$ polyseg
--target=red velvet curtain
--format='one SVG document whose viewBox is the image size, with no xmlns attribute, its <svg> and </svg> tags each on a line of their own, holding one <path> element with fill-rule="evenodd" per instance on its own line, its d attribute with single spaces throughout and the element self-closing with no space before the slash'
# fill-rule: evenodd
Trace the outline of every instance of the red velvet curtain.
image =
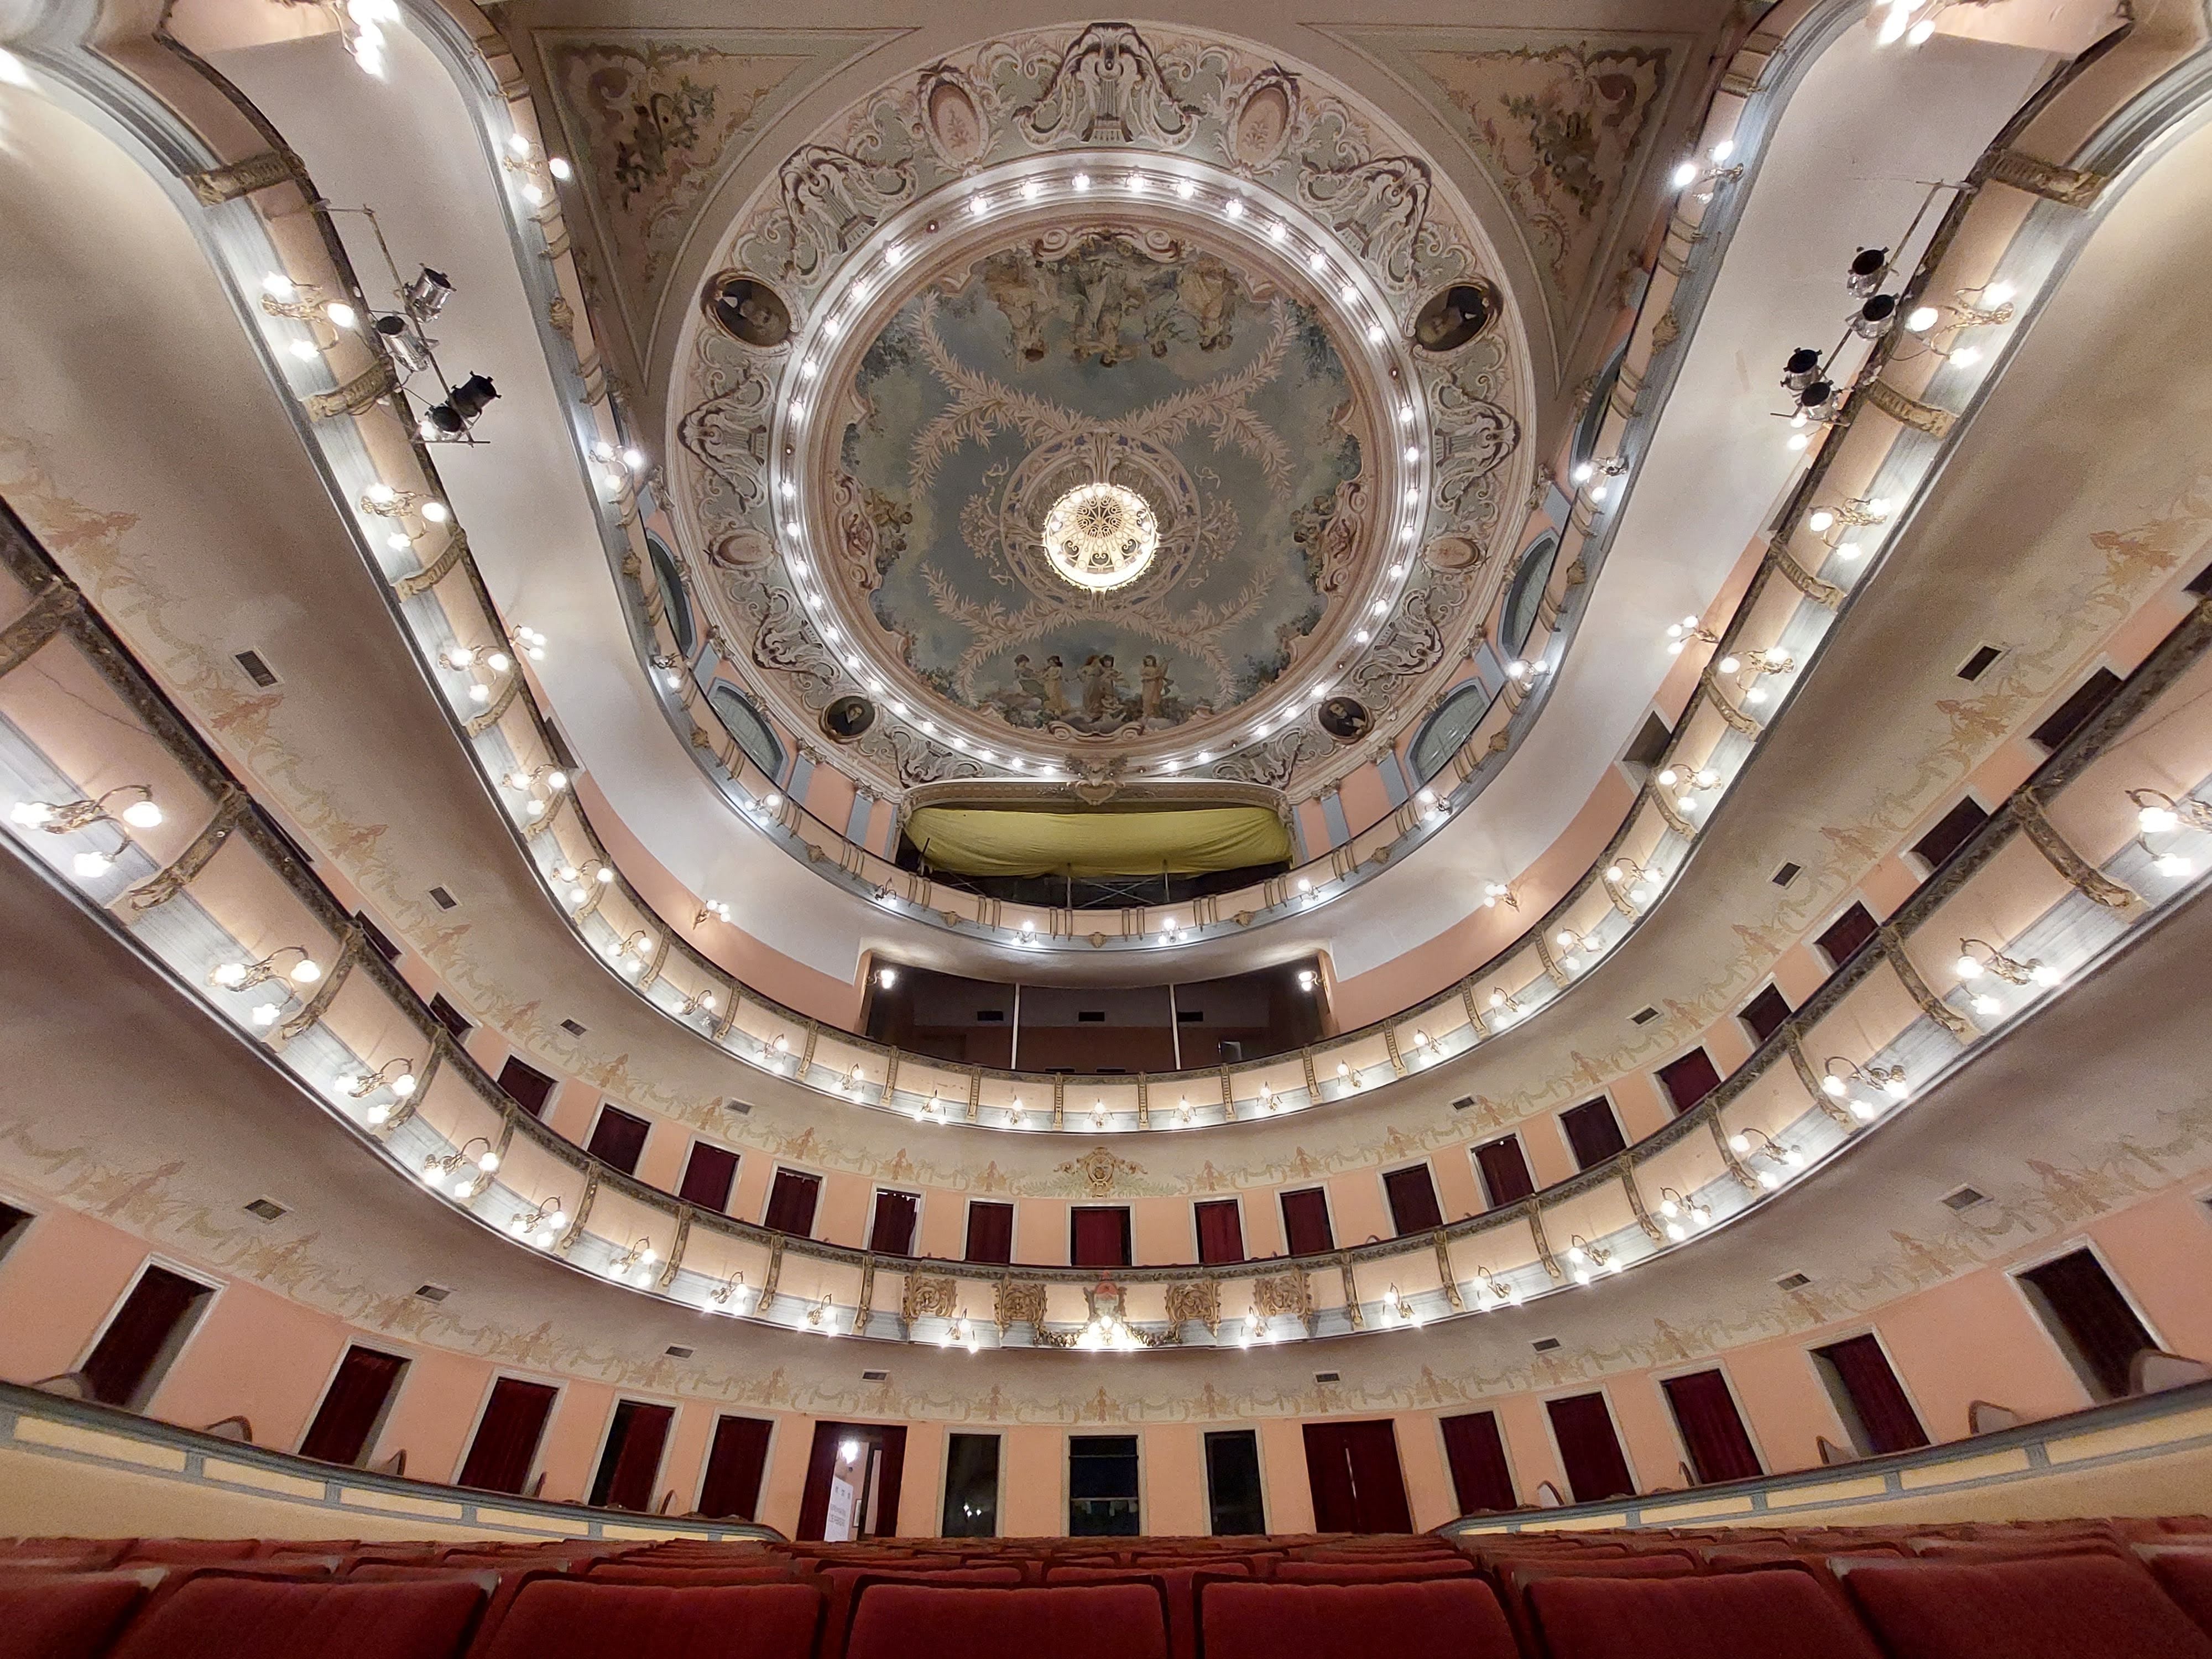
<svg viewBox="0 0 2212 1659">
<path fill-rule="evenodd" d="M 1194 1206 L 1200 1263 L 1207 1265 L 1239 1263 L 1246 1260 L 1241 1232 L 1241 1212 L 1236 1200 L 1200 1202 Z"/>
<path fill-rule="evenodd" d="M 650 1513 L 654 1508 L 653 1486 L 673 1414 L 673 1407 L 623 1401 L 629 1415 L 621 1427 L 621 1442 L 605 1496 L 600 1501 L 611 1507 Z"/>
<path fill-rule="evenodd" d="M 1763 1472 L 1725 1378 L 1717 1369 L 1668 1379 L 1662 1385 L 1689 1454 L 1692 1467 L 1701 1484 L 1758 1476 Z"/>
<path fill-rule="evenodd" d="M 1433 1230 L 1442 1225 L 1442 1215 L 1431 1174 L 1425 1164 L 1386 1174 L 1384 1180 L 1395 1231 L 1400 1236 Z"/>
<path fill-rule="evenodd" d="M 500 1088 L 523 1109 L 533 1117 L 542 1117 L 544 1108 L 556 1086 L 554 1079 L 532 1067 L 517 1058 L 510 1056 L 504 1064 L 497 1079 Z"/>
<path fill-rule="evenodd" d="M 715 1213 L 725 1212 L 738 1166 L 738 1154 L 705 1142 L 695 1142 L 690 1152 L 678 1195 L 684 1200 Z"/>
<path fill-rule="evenodd" d="M 1877 923 L 1863 904 L 1856 902 L 1848 907 L 1815 941 L 1834 967 L 1840 967 L 1879 932 Z"/>
<path fill-rule="evenodd" d="M 1128 1209 L 1117 1206 L 1076 1206 L 1071 1212 L 1071 1261 L 1078 1267 L 1117 1267 L 1130 1265 L 1130 1218 Z"/>
<path fill-rule="evenodd" d="M 918 1199 L 914 1194 L 879 1189 L 877 1194 L 869 1248 L 873 1252 L 901 1256 L 911 1255 L 918 1215 Z"/>
<path fill-rule="evenodd" d="M 349 1347 L 320 1405 L 300 1451 L 300 1455 L 347 1466 L 356 1465 L 368 1449 L 368 1441 L 407 1362 L 404 1358 L 357 1346 Z"/>
<path fill-rule="evenodd" d="M 210 1292 L 206 1286 L 158 1267 L 149 1266 L 111 1322 L 83 1367 L 93 1399 L 113 1406 L 130 1406 L 181 1324 Z"/>
<path fill-rule="evenodd" d="M 755 1519 L 773 1423 L 767 1419 L 726 1416 L 718 1419 L 698 1506 L 702 1514 L 712 1517 L 732 1516 L 748 1521 Z"/>
<path fill-rule="evenodd" d="M 1459 1510 L 1462 1515 L 1515 1509 L 1518 1504 L 1495 1413 L 1480 1412 L 1443 1418 L 1441 1425 Z"/>
<path fill-rule="evenodd" d="M 768 1228 L 801 1237 L 811 1236 L 819 1188 L 818 1178 L 785 1169 L 775 1172 L 764 1224 Z"/>
<path fill-rule="evenodd" d="M 1832 1369 L 1858 1417 L 1866 1436 L 1869 1451 L 1879 1454 L 1926 1447 L 1930 1443 L 1876 1339 L 1870 1333 L 1815 1351 Z"/>
<path fill-rule="evenodd" d="M 1295 1255 L 1325 1254 L 1335 1248 L 1324 1190 L 1314 1188 L 1283 1193 L 1280 1197 L 1288 1252 Z"/>
<path fill-rule="evenodd" d="M 603 1105 L 586 1147 L 592 1155 L 627 1175 L 634 1173 L 649 1133 L 649 1123 L 614 1107 Z"/>
<path fill-rule="evenodd" d="M 2133 1310 L 2091 1252 L 2083 1249 L 2021 1274 L 2041 1297 L 2091 1372 L 2105 1397 L 2118 1398 L 2128 1395 L 2134 1356 L 2157 1346 Z"/>
<path fill-rule="evenodd" d="M 1511 1203 L 1534 1192 L 1534 1184 L 1518 1136 L 1508 1135 L 1477 1148 L 1474 1154 L 1490 1206 L 1496 1207 Z"/>
<path fill-rule="evenodd" d="M 968 1212 L 965 1259 L 973 1263 L 1011 1264 L 1014 1213 L 1012 1204 L 971 1200 Z"/>
<path fill-rule="evenodd" d="M 511 1493 L 522 1492 L 557 1392 L 553 1387 L 502 1377 L 496 1382 L 457 1482 L 460 1486 Z"/>
<path fill-rule="evenodd" d="M 1387 1419 L 1356 1422 L 1309 1424 L 1303 1426 L 1317 1532 L 1407 1533 L 1412 1530 L 1411 1516 L 1397 1455 L 1393 1424 Z"/>
<path fill-rule="evenodd" d="M 1686 1111 L 1700 1101 L 1717 1086 L 1721 1079 L 1712 1060 L 1701 1046 L 1658 1071 L 1657 1075 L 1677 1114 Z"/>
<path fill-rule="evenodd" d="M 1584 1170 L 1603 1162 L 1625 1149 L 1626 1141 L 1609 1101 L 1601 1097 L 1575 1107 L 1562 1114 L 1560 1121 L 1579 1168 Z"/>
<path fill-rule="evenodd" d="M 1574 1501 L 1583 1503 L 1632 1494 L 1634 1485 L 1601 1392 L 1551 1400 L 1547 1406 Z"/>
</svg>

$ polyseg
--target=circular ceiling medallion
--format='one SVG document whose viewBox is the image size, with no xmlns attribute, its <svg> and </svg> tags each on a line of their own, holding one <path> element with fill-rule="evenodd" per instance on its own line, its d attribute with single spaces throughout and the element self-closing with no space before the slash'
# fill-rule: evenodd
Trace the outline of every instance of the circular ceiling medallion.
<svg viewBox="0 0 2212 1659">
<path fill-rule="evenodd" d="M 1071 584 L 1093 592 L 1111 592 L 1137 579 L 1152 562 L 1159 547 L 1159 530 L 1151 507 L 1132 489 L 1108 482 L 1092 482 L 1067 491 L 1056 501 L 1047 515 L 1044 531 L 1045 551 L 1053 571 Z"/>
</svg>

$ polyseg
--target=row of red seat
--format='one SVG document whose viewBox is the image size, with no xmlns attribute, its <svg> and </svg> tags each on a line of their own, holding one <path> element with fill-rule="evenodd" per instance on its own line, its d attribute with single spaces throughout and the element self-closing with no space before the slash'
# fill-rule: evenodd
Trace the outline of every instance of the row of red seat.
<svg viewBox="0 0 2212 1659">
<path fill-rule="evenodd" d="M 411 1546 L 209 1540 L 27 1540 L 0 1544 L 0 1659 L 273 1659 L 307 1649 L 342 1659 L 602 1659 L 612 1649 L 681 1659 L 1029 1659 L 1048 1644 L 1055 1659 L 1275 1659 L 1286 1641 L 1305 1659 L 1361 1659 L 1395 1649 L 1406 1659 L 1742 1659 L 1779 1653 L 1844 1659 L 2212 1659 L 2212 1522 L 2019 1527 L 1489 1535 L 1461 1548 L 1441 1538 L 1153 1540 L 1071 1560 L 1077 1540 L 962 1540 L 930 1548 L 672 1543 L 640 1550 L 590 1540 L 541 1546 Z"/>
</svg>

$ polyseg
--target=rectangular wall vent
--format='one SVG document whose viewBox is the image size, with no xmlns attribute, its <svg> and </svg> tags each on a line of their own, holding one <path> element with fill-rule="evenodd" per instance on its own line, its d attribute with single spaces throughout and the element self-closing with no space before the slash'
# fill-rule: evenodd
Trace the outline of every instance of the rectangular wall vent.
<svg viewBox="0 0 2212 1659">
<path fill-rule="evenodd" d="M 736 1115 L 748 1115 L 752 1109 L 750 1102 L 733 1097 L 726 1097 L 722 1103 L 725 1110 Z"/>
<path fill-rule="evenodd" d="M 1948 1207 L 1955 1212 L 1961 1212 L 1976 1206 L 1989 1201 L 1987 1195 L 1969 1185 L 1961 1187 L 1945 1195 L 1941 1201 Z"/>
<path fill-rule="evenodd" d="M 560 1024 L 562 1028 L 571 1035 L 579 1037 L 586 1035 L 587 1028 L 572 1018 L 564 1018 Z"/>
<path fill-rule="evenodd" d="M 1802 872 L 1802 866 L 1795 861 L 1783 863 L 1771 876 L 1772 884 L 1779 887 L 1788 887 Z"/>
<path fill-rule="evenodd" d="M 1476 1103 L 1476 1097 L 1471 1095 L 1456 1097 L 1451 1103 L 1455 1110 L 1466 1110 L 1474 1108 Z"/>
<path fill-rule="evenodd" d="M 1079 1023 L 1103 1023 L 1107 1017 L 1103 1011 L 1080 1010 L 1078 1013 Z"/>
<path fill-rule="evenodd" d="M 1315 1373 L 1315 1381 L 1319 1385 L 1333 1385 L 1341 1383 L 1341 1373 L 1335 1371 L 1322 1371 Z"/>
<path fill-rule="evenodd" d="M 1560 1339 L 1554 1337 L 1547 1337 L 1534 1340 L 1531 1345 L 1534 1352 L 1540 1353 L 1546 1353 L 1558 1351 L 1562 1346 Z"/>
<path fill-rule="evenodd" d="M 1776 1282 L 1778 1288 L 1785 1291 L 1794 1291 L 1806 1287 L 1812 1282 L 1808 1275 L 1799 1273 L 1793 1273 L 1779 1279 Z"/>
<path fill-rule="evenodd" d="M 1630 1017 L 1632 1023 L 1640 1026 L 1648 1024 L 1660 1017 L 1658 1010 L 1654 1006 L 1648 1006 Z"/>
<path fill-rule="evenodd" d="M 860 1375 L 863 1382 L 882 1382 L 888 1381 L 888 1371 L 884 1370 L 866 1370 Z"/>
<path fill-rule="evenodd" d="M 264 1196 L 243 1206 L 244 1210 L 264 1223 L 272 1223 L 289 1212 L 288 1207 Z"/>
<path fill-rule="evenodd" d="M 235 653 L 235 659 L 252 683 L 258 688 L 267 689 L 278 684 L 278 677 L 258 652 L 249 649 Z"/>
<path fill-rule="evenodd" d="M 458 900 L 442 885 L 429 888 L 428 895 L 434 903 L 442 910 L 449 911 L 458 906 Z"/>
<path fill-rule="evenodd" d="M 1978 648 L 1957 671 L 1957 678 L 1970 682 L 1978 681 L 2003 653 L 2002 648 L 1985 644 Z"/>
<path fill-rule="evenodd" d="M 433 1303 L 441 1303 L 452 1294 L 452 1288 L 427 1283 L 418 1286 L 414 1294 L 416 1297 Z"/>
<path fill-rule="evenodd" d="M 689 1359 L 694 1357 L 695 1350 L 692 1346 L 678 1345 L 670 1345 L 664 1351 L 666 1357 L 682 1359 Z"/>
<path fill-rule="evenodd" d="M 1006 1018 L 1005 1011 L 998 1009 L 981 1009 L 975 1012 L 975 1018 L 978 1023 L 1003 1023 Z"/>
</svg>

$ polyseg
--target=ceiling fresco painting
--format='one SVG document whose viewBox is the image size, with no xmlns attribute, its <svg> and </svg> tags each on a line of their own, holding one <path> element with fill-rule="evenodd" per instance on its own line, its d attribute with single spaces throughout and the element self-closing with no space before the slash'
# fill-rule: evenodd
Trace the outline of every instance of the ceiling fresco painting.
<svg viewBox="0 0 2212 1659">
<path fill-rule="evenodd" d="M 1020 728 L 1091 738 L 1159 731 L 1226 713 L 1273 682 L 1297 654 L 1348 576 L 1364 501 L 1352 392 L 1335 349 L 1311 308 L 1183 241 L 1094 228 L 989 254 L 909 301 L 869 348 L 856 379 L 841 459 L 868 506 L 870 605 L 909 667 L 939 696 Z M 1095 481 L 1121 486 L 1140 498 L 1158 527 L 1158 552 L 1109 591 L 1090 592 L 1046 557 L 1045 522 L 1056 502 Z"/>
</svg>

